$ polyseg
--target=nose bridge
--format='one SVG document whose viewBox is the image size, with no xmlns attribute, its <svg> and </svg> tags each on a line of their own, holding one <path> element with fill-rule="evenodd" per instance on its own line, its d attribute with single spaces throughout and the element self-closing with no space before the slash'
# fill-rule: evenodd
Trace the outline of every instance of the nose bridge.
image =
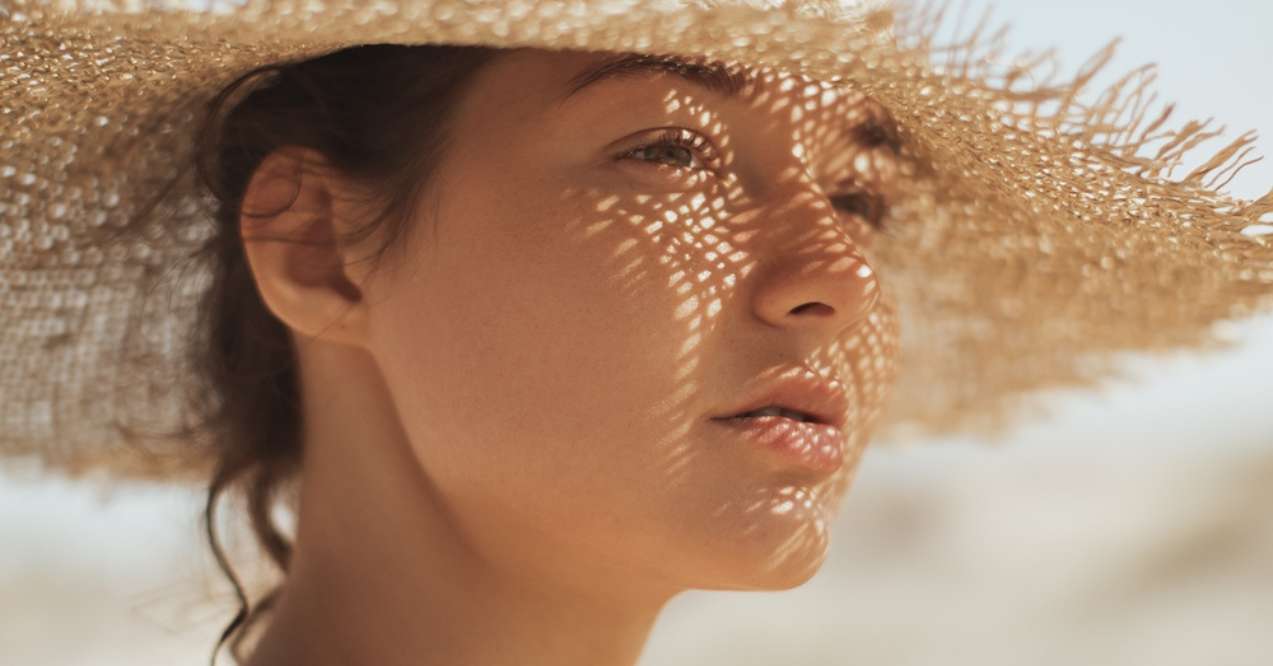
<svg viewBox="0 0 1273 666">
<path fill-rule="evenodd" d="M 767 210 L 763 215 L 766 240 L 770 252 L 781 255 L 792 253 L 807 255 L 861 255 L 861 249 L 846 231 L 829 198 L 805 168 L 792 166 L 790 170 L 800 172 L 772 186 L 768 194 Z"/>
<path fill-rule="evenodd" d="M 828 237 L 835 231 L 837 224 L 836 217 L 828 199 L 806 169 L 794 166 L 784 171 L 799 171 L 794 177 L 786 178 L 771 189 L 771 228 L 775 235 L 782 235 L 786 231 L 798 236 L 813 230 L 825 232 Z"/>
<path fill-rule="evenodd" d="M 805 170 L 774 188 L 762 223 L 769 233 L 761 234 L 763 247 L 754 249 L 763 265 L 757 276 L 753 308 L 757 316 L 771 325 L 800 328 L 829 328 L 836 332 L 857 323 L 869 313 L 879 299 L 879 284 L 874 270 L 858 245 L 844 228 L 829 200 Z"/>
</svg>

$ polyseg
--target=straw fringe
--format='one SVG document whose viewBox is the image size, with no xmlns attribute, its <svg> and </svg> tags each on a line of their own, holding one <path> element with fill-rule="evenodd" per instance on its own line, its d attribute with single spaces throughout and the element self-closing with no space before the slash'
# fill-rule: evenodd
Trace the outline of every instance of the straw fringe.
<svg viewBox="0 0 1273 666">
<path fill-rule="evenodd" d="M 1112 41 L 1072 72 L 1064 72 L 1054 51 L 1010 53 L 1007 27 L 994 25 L 989 7 L 973 15 L 970 3 L 931 2 L 850 9 L 829 0 L 787 4 L 785 9 L 762 12 L 751 3 L 694 2 L 695 7 L 721 6 L 691 17 L 616 11 L 613 5 L 579 2 L 570 6 L 599 11 L 575 15 L 572 35 L 587 37 L 588 48 L 636 48 L 658 35 L 688 51 L 794 67 L 847 80 L 882 103 L 900 124 L 910 196 L 897 206 L 895 234 L 880 244 L 880 271 L 904 312 L 903 377 L 889 422 L 931 433 L 994 429 L 1038 411 L 1024 395 L 1056 386 L 1088 386 L 1114 373 L 1112 354 L 1122 351 L 1218 346 L 1211 324 L 1273 306 L 1273 252 L 1268 237 L 1251 232 L 1273 209 L 1273 192 L 1249 203 L 1222 192 L 1237 174 L 1257 160 L 1253 131 L 1206 152 L 1225 131 L 1211 120 L 1174 122 L 1174 105 L 1159 103 L 1153 66 L 1134 67 L 1100 90 L 1092 89 L 1110 67 L 1118 42 Z M 49 15 L 24 26 L 0 23 L 0 54 L 40 53 L 40 63 L 5 64 L 30 80 L 0 80 L 6 104 L 39 109 L 42 95 L 104 80 L 99 97 L 117 100 L 123 115 L 106 128 L 87 126 L 70 110 L 24 118 L 11 147 L 15 152 L 41 150 L 49 137 L 70 140 L 73 132 L 137 144 L 103 143 L 80 152 L 81 161 L 110 158 L 114 171 L 89 174 L 93 184 L 67 217 L 104 214 L 100 198 L 117 186 L 140 190 L 155 173 L 120 174 L 135 165 L 121 157 L 125 148 L 141 150 L 148 163 L 161 164 L 173 140 L 163 134 L 211 84 L 267 56 L 307 57 L 347 44 L 354 17 L 368 16 L 360 41 L 390 41 L 405 28 L 363 6 L 334 0 L 328 10 L 354 12 L 345 20 L 307 26 L 303 3 L 252 1 L 236 19 L 178 13 L 164 24 L 151 14 L 118 10 L 113 3 L 91 3 L 96 14 L 69 18 Z M 12 431 L 0 432 L 0 451 L 39 452 L 62 471 L 108 468 L 115 474 L 175 477 L 174 462 L 118 456 L 119 448 L 82 446 L 58 430 L 50 443 L 28 433 L 80 427 L 76 418 L 101 413 L 88 403 L 37 423 L 14 411 L 0 412 L 0 425 L 17 413 Z M 127 363 L 109 385 L 90 367 L 81 397 L 86 403 L 109 396 L 119 411 L 148 407 L 178 377 L 176 369 L 160 369 L 167 384 L 140 385 L 146 354 L 129 346 Z M 554 19 L 507 23 L 432 21 L 437 2 L 412 5 L 422 23 L 460 43 L 531 44 Z M 18 246 L 16 258 L 2 267 L 24 304 L 48 293 L 59 257 Z M 74 341 L 25 330 L 5 330 L 6 337 L 70 368 Z M 114 30 L 111 58 L 69 72 L 46 71 L 62 51 L 85 52 Z M 96 285 L 120 294 L 140 266 L 129 264 L 103 269 Z M 32 218 L 14 224 L 25 234 L 68 230 L 32 206 Z M 105 358 L 117 332 L 113 328 L 77 348 L 92 358 Z M 140 54 L 164 66 L 125 81 L 120 66 Z M 87 309 L 43 312 L 69 330 L 83 330 Z M 116 305 L 110 315 L 159 316 L 163 303 L 154 306 Z M 154 263 L 179 255 L 190 239 L 170 240 L 147 260 Z M 27 190 L 0 188 L 0 204 L 26 207 Z M 131 112 L 141 93 L 164 96 L 148 116 Z M 38 13 L 25 3 L 0 0 L 0 15 L 11 21 L 16 10 Z M 121 123 L 153 123 L 154 130 L 131 137 L 115 130 Z M 159 209 L 177 222 L 192 220 L 179 206 Z M 855 16 L 852 26 L 808 17 Z M 165 76 L 179 79 L 181 90 L 159 88 Z M 176 76 L 197 69 L 199 80 Z"/>
</svg>

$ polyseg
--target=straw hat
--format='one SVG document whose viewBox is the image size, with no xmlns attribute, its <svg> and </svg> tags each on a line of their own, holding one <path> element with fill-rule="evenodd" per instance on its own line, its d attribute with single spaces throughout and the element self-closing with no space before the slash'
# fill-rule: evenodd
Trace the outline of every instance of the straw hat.
<svg viewBox="0 0 1273 666">
<path fill-rule="evenodd" d="M 1273 192 L 1254 203 L 1234 200 L 1218 191 L 1248 159 L 1253 135 L 1244 135 L 1176 174 L 1186 152 L 1215 135 L 1205 123 L 1174 124 L 1148 93 L 1152 71 L 1138 69 L 1098 96 L 1083 90 L 1110 55 L 1105 50 L 1072 79 L 1042 78 L 1049 63 L 1001 58 L 1002 37 L 979 24 L 940 47 L 932 37 L 947 22 L 938 11 L 836 2 L 702 2 L 670 0 L 281 0 L 40 3 L 0 0 L 0 455 L 39 459 L 55 470 L 175 477 L 200 465 L 198 452 L 167 458 L 139 454 L 120 425 L 156 430 L 190 421 L 180 389 L 192 381 L 182 349 L 207 275 L 184 259 L 212 229 L 193 179 L 184 179 L 163 199 L 144 233 L 108 244 L 102 234 L 137 216 L 188 156 L 200 113 L 217 90 L 251 67 L 367 43 L 448 43 L 670 54 L 762 65 L 854 87 L 882 104 L 896 123 L 911 177 L 887 235 L 872 251 L 885 288 L 900 307 L 903 334 L 900 378 L 883 424 L 885 433 L 991 431 L 1019 415 L 1035 389 L 1092 382 L 1107 374 L 1114 352 L 1211 344 L 1213 323 L 1273 306 L 1273 251 L 1260 218 L 1273 211 Z"/>
</svg>

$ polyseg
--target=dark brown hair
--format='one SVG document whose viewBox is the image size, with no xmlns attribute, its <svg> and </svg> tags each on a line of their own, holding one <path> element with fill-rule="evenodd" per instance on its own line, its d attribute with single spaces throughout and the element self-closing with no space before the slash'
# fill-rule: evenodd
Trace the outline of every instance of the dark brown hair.
<svg viewBox="0 0 1273 666">
<path fill-rule="evenodd" d="M 248 631 L 277 598 L 277 587 L 252 605 L 218 539 L 214 521 L 219 497 L 227 490 L 242 492 L 253 534 L 272 562 L 286 575 L 292 544 L 271 516 L 282 486 L 299 470 L 303 451 L 298 373 L 288 329 L 266 309 L 246 260 L 239 218 L 269 213 L 241 211 L 245 189 L 264 157 L 284 146 L 306 147 L 323 155 L 329 167 L 367 189 L 380 213 L 348 234 L 345 241 L 356 242 L 379 232 L 382 238 L 369 260 L 373 269 L 409 230 L 407 224 L 445 147 L 449 114 L 467 82 L 498 50 L 481 47 L 368 45 L 350 48 L 308 60 L 259 67 L 232 81 L 212 100 L 196 142 L 193 165 L 201 183 L 213 195 L 216 232 L 195 253 L 212 271 L 211 285 L 199 306 L 190 359 L 206 391 L 200 425 L 212 440 L 216 462 L 207 490 L 203 524 L 216 561 L 235 589 L 240 608 L 221 635 L 213 651 L 212 662 L 227 639 L 236 660 Z"/>
</svg>

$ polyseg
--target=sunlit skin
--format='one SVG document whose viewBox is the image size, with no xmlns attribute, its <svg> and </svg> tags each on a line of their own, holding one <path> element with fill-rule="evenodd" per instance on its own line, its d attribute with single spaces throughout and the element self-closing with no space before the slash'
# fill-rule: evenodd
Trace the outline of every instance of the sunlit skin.
<svg viewBox="0 0 1273 666">
<path fill-rule="evenodd" d="M 252 180 L 243 208 L 267 211 L 295 198 L 285 212 L 244 222 L 250 264 L 267 305 L 293 332 L 301 368 L 305 446 L 297 540 L 288 580 L 274 619 L 249 664 L 296 664 L 620 666 L 635 663 L 662 607 L 687 589 L 778 590 L 800 585 L 815 574 L 826 555 L 828 532 L 892 379 L 895 320 L 866 254 L 875 229 L 859 198 L 884 192 L 893 167 L 891 146 L 868 100 L 805 81 L 747 69 L 744 88 L 732 97 L 671 72 L 646 70 L 598 80 L 566 96 L 569 82 L 614 55 L 523 50 L 497 57 L 464 93 L 447 150 L 405 242 L 373 276 L 362 261 L 367 248 L 336 245 L 331 234 L 365 216 L 351 184 L 330 171 L 307 170 L 298 183 L 298 160 L 322 160 L 309 150 L 285 149 L 270 155 Z M 847 457 L 842 469 L 828 475 L 783 462 L 709 419 L 752 387 L 798 364 L 845 385 L 849 398 Z M 309 246 L 251 240 L 263 231 L 310 240 Z M 669 127 L 689 142 L 652 147 Z"/>
</svg>

